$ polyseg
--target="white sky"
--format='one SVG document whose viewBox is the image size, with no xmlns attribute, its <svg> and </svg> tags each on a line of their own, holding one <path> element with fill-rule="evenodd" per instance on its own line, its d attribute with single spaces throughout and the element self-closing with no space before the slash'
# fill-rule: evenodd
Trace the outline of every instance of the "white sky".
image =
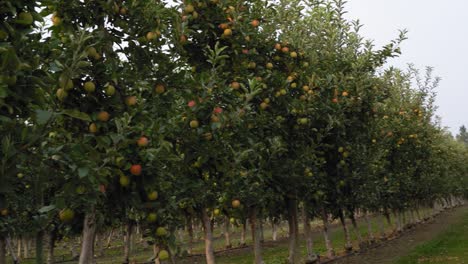
<svg viewBox="0 0 468 264">
<path fill-rule="evenodd" d="M 345 8 L 348 12 L 347 17 L 354 20 L 359 19 L 364 26 L 361 32 L 363 36 L 374 40 L 377 47 L 382 46 L 398 36 L 398 29 L 409 29 L 408 39 L 404 43 L 402 47 L 402 56 L 393 60 L 389 63 L 398 67 L 405 67 L 409 63 L 414 63 L 416 67 L 422 70 L 427 66 L 435 67 L 435 75 L 443 78 L 437 90 L 438 115 L 442 116 L 442 125 L 448 127 L 452 133 L 457 133 L 459 127 L 463 124 L 468 125 L 468 13 L 468 0 L 349 0 Z"/>
</svg>

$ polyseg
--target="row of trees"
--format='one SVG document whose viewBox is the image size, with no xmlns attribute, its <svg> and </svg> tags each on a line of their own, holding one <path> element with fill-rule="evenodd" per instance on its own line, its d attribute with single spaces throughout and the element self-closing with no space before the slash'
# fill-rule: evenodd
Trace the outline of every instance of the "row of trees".
<svg viewBox="0 0 468 264">
<path fill-rule="evenodd" d="M 43 263 L 42 237 L 47 233 L 52 244 L 64 237 L 83 236 L 79 263 L 94 263 L 93 245 L 97 229 L 107 226 L 125 225 L 129 231 L 137 222 L 144 228 L 146 238 L 159 248 L 156 258 L 162 260 L 178 254 L 174 231 L 197 219 L 204 225 L 207 264 L 215 263 L 212 232 L 213 218 L 223 215 L 241 223 L 248 219 L 251 226 L 256 263 L 263 263 L 259 235 L 259 219 L 286 219 L 289 224 L 290 240 L 289 263 L 299 263 L 298 206 L 304 209 L 307 218 L 322 217 L 326 227 L 329 215 L 342 219 L 349 216 L 355 225 L 354 212 L 358 210 L 388 214 L 432 205 L 436 200 L 467 196 L 467 149 L 449 136 L 434 118 L 434 92 L 438 79 L 432 77 L 430 69 L 422 79 L 416 70 L 381 69 L 387 60 L 399 54 L 399 45 L 405 34 L 378 50 L 359 35 L 360 24 L 344 19 L 343 1 L 276 1 L 202 0 L 198 1 L 104 0 L 67 1 L 63 0 L 9 0 L 1 2 L 0 47 L 1 64 L 0 103 L 0 132 L 2 136 L 0 183 L 0 263 L 5 263 L 5 245 L 10 235 L 36 234 L 36 263 Z M 308 242 L 309 260 L 317 257 Z M 328 256 L 333 257 L 332 246 L 328 243 Z"/>
</svg>

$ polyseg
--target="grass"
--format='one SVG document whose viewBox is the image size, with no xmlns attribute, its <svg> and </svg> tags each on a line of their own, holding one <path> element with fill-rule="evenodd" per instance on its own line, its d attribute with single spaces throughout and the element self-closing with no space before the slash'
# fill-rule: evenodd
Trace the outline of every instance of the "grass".
<svg viewBox="0 0 468 264">
<path fill-rule="evenodd" d="M 430 263 L 453 264 L 468 263 L 468 213 L 463 216 L 463 220 L 459 223 L 448 228 L 449 229 L 432 240 L 416 247 L 410 254 L 398 260 L 396 264 Z"/>
</svg>

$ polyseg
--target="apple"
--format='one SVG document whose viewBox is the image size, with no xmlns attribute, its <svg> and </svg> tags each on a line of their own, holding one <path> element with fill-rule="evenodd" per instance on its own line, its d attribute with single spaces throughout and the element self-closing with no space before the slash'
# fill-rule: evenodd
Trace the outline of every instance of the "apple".
<svg viewBox="0 0 468 264">
<path fill-rule="evenodd" d="M 0 210 L 0 215 L 3 216 L 7 216 L 9 214 L 9 210 L 7 208 L 3 208 L 5 209 Z"/>
<path fill-rule="evenodd" d="M 75 215 L 74 211 L 73 210 L 69 208 L 65 208 L 59 212 L 59 217 L 60 221 L 65 222 L 63 223 L 68 223 L 72 221 Z"/>
<path fill-rule="evenodd" d="M 284 53 L 288 53 L 289 52 L 289 48 L 288 47 L 284 47 L 280 50 Z"/>
<path fill-rule="evenodd" d="M 150 31 L 148 32 L 147 32 L 146 36 L 145 36 L 148 41 L 151 41 L 157 38 L 157 36 L 155 32 Z"/>
<path fill-rule="evenodd" d="M 248 67 L 250 69 L 255 69 L 256 67 L 256 63 L 254 62 L 249 62 Z"/>
<path fill-rule="evenodd" d="M 296 51 L 295 53 L 294 51 L 290 53 L 290 56 L 293 58 L 297 58 L 298 55 Z"/>
<path fill-rule="evenodd" d="M 107 122 L 110 118 L 110 114 L 106 111 L 102 111 L 97 114 L 97 119 L 102 122 Z"/>
<path fill-rule="evenodd" d="M 157 94 L 163 94 L 165 91 L 165 86 L 161 84 L 158 84 L 157 86 L 156 84 L 155 91 Z"/>
<path fill-rule="evenodd" d="M 125 100 L 126 105 L 129 106 L 133 106 L 137 104 L 137 97 L 135 96 L 128 96 Z"/>
<path fill-rule="evenodd" d="M 185 35 L 181 35 L 180 38 L 180 42 L 181 44 L 185 44 L 187 41 L 187 36 Z"/>
<path fill-rule="evenodd" d="M 128 10 L 124 7 L 121 7 L 120 10 L 120 14 L 122 15 L 126 15 Z"/>
<path fill-rule="evenodd" d="M 19 179 L 23 178 L 24 176 L 24 174 L 22 173 L 18 173 L 17 176 Z"/>
<path fill-rule="evenodd" d="M 219 28 L 224 30 L 229 28 L 229 25 L 227 23 L 223 23 L 218 25 Z"/>
<path fill-rule="evenodd" d="M 128 176 L 122 175 L 121 174 L 119 181 L 120 185 L 123 187 L 128 187 L 130 183 L 130 178 Z"/>
<path fill-rule="evenodd" d="M 80 195 L 84 194 L 86 192 L 86 188 L 82 185 L 81 185 L 79 186 L 75 189 L 75 191 L 76 193 Z"/>
<path fill-rule="evenodd" d="M 344 151 L 344 147 L 339 147 L 338 150 L 338 152 L 343 153 Z"/>
<path fill-rule="evenodd" d="M 166 236 L 167 236 L 167 230 L 163 227 L 158 227 L 156 231 L 156 235 L 161 237 Z"/>
<path fill-rule="evenodd" d="M 113 96 L 114 95 L 116 90 L 114 86 L 113 85 L 109 85 L 107 86 L 105 91 L 106 95 L 111 96 Z"/>
<path fill-rule="evenodd" d="M 93 47 L 90 47 L 86 50 L 88 57 L 97 57 L 95 56 L 99 54 L 98 53 L 97 50 Z"/>
<path fill-rule="evenodd" d="M 228 28 L 223 31 L 223 36 L 227 37 L 231 36 L 233 32 L 232 31 L 232 30 Z"/>
<path fill-rule="evenodd" d="M 333 98 L 332 101 L 334 103 L 338 103 L 338 99 L 337 98 Z"/>
<path fill-rule="evenodd" d="M 236 199 L 232 201 L 232 207 L 234 208 L 238 208 L 241 204 L 239 200 Z"/>
<path fill-rule="evenodd" d="M 270 62 L 266 64 L 266 68 L 269 69 L 273 69 L 274 65 Z"/>
<path fill-rule="evenodd" d="M 140 147 L 144 147 L 148 146 L 149 142 L 149 139 L 147 137 L 143 136 L 141 137 L 137 140 L 137 145 Z"/>
<path fill-rule="evenodd" d="M 260 21 L 256 19 L 251 21 L 251 25 L 254 27 L 258 27 L 260 23 Z"/>
<path fill-rule="evenodd" d="M 343 91 L 342 94 L 343 97 L 346 97 L 350 94 L 346 91 Z"/>
<path fill-rule="evenodd" d="M 280 43 L 276 43 L 274 47 L 277 51 L 278 49 L 278 51 L 282 49 L 282 47 Z"/>
<path fill-rule="evenodd" d="M 236 223 L 236 219 L 231 217 L 229 220 L 231 224 L 235 224 Z"/>
<path fill-rule="evenodd" d="M 156 222 L 157 218 L 157 214 L 153 212 L 154 213 L 149 213 L 147 217 L 147 221 L 150 223 L 152 223 Z"/>
<path fill-rule="evenodd" d="M 31 25 L 34 21 L 32 14 L 27 12 L 22 12 L 18 14 L 18 21 L 20 24 L 27 25 Z"/>
<path fill-rule="evenodd" d="M 130 167 L 130 172 L 131 174 L 136 176 L 141 175 L 142 171 L 142 166 L 139 164 L 135 164 Z"/>
<path fill-rule="evenodd" d="M 96 124 L 95 123 L 91 123 L 89 126 L 89 132 L 95 134 L 93 133 L 97 133 L 98 129 Z"/>
<path fill-rule="evenodd" d="M 51 19 L 52 22 L 54 26 L 60 26 L 62 23 L 62 19 L 58 16 L 55 14 L 54 14 Z"/>
<path fill-rule="evenodd" d="M 94 92 L 96 88 L 94 83 L 90 81 L 86 82 L 85 82 L 84 86 L 85 92 L 86 90 L 89 94 L 90 93 Z"/>
<path fill-rule="evenodd" d="M 268 107 L 269 106 L 268 103 L 264 102 L 263 101 L 260 105 L 260 107 L 262 110 L 266 110 Z"/>
<path fill-rule="evenodd" d="M 235 81 L 233 81 L 230 86 L 231 86 L 232 89 L 236 90 L 240 88 L 240 83 Z"/>
<path fill-rule="evenodd" d="M 205 140 L 210 141 L 214 138 L 213 137 L 212 133 L 208 132 L 204 134 L 203 135 L 205 139 Z"/>
<path fill-rule="evenodd" d="M 167 250 L 160 250 L 158 254 L 158 256 L 159 260 L 163 260 L 162 261 L 170 259 L 169 258 L 169 254 Z"/>
<path fill-rule="evenodd" d="M 189 105 L 187 106 L 191 108 L 195 106 L 196 106 L 196 102 L 194 100 L 190 100 L 192 101 L 189 101 L 187 105 Z"/>
<path fill-rule="evenodd" d="M 217 216 L 220 214 L 220 209 L 216 208 L 217 209 L 214 209 L 213 213 L 216 217 Z"/>
<path fill-rule="evenodd" d="M 302 125 L 304 125 L 308 123 L 309 121 L 309 119 L 307 118 L 300 118 L 299 120 L 298 118 L 298 123 Z"/>
<path fill-rule="evenodd" d="M 158 192 L 157 191 L 153 191 L 151 192 L 147 195 L 148 199 L 148 200 L 153 201 L 157 200 L 158 196 Z"/>
<path fill-rule="evenodd" d="M 63 102 L 67 97 L 68 95 L 67 91 L 63 88 L 59 88 L 56 93 L 56 95 L 59 101 Z"/>
<path fill-rule="evenodd" d="M 199 122 L 196 120 L 191 120 L 189 124 L 191 128 L 198 128 L 199 126 Z"/>
<path fill-rule="evenodd" d="M 188 4 L 185 8 L 185 12 L 187 13 L 191 13 L 195 11 L 194 6 L 190 4 Z"/>
</svg>

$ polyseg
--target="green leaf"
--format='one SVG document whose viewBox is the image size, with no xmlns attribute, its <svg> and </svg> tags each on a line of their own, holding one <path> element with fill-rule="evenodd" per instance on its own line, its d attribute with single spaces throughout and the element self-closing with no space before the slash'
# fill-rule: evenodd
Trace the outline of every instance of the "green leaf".
<svg viewBox="0 0 468 264">
<path fill-rule="evenodd" d="M 67 115 L 71 117 L 85 121 L 91 122 L 92 121 L 89 115 L 85 113 L 79 111 L 75 109 L 71 110 L 66 110 L 62 112 L 62 114 Z"/>
<path fill-rule="evenodd" d="M 81 167 L 79 168 L 78 169 L 78 174 L 80 178 L 82 178 L 86 177 L 89 173 L 89 168 L 85 167 Z"/>
<path fill-rule="evenodd" d="M 55 209 L 56 208 L 55 205 L 47 205 L 49 206 L 45 206 L 39 209 L 38 212 L 41 214 L 49 212 Z"/>
<path fill-rule="evenodd" d="M 53 113 L 45 110 L 36 110 L 36 119 L 39 125 L 42 125 L 48 122 L 53 115 Z"/>
</svg>

